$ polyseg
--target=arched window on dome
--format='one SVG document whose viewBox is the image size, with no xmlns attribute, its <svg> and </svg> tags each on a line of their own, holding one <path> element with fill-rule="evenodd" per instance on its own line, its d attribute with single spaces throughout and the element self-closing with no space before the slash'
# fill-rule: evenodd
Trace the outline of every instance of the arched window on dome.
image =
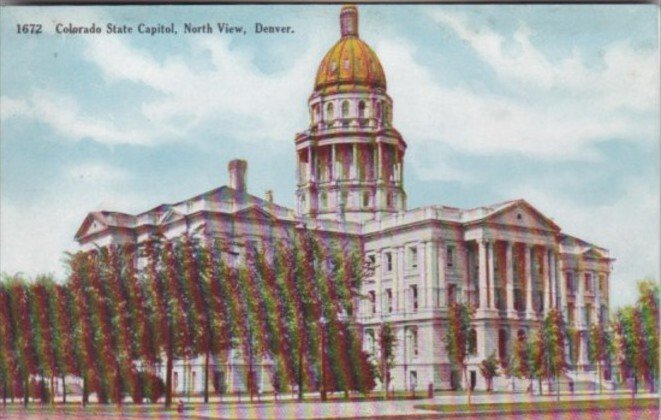
<svg viewBox="0 0 661 420">
<path fill-rule="evenodd" d="M 332 102 L 329 102 L 326 107 L 326 119 L 328 119 L 329 120 L 334 118 L 334 107 Z"/>
<path fill-rule="evenodd" d="M 359 118 L 365 118 L 365 110 L 366 106 L 364 101 L 360 100 L 358 106 L 358 110 Z"/>
<path fill-rule="evenodd" d="M 348 100 L 344 100 L 342 103 L 342 109 L 341 107 L 342 116 L 343 118 L 347 118 L 349 115 L 349 102 Z"/>
</svg>

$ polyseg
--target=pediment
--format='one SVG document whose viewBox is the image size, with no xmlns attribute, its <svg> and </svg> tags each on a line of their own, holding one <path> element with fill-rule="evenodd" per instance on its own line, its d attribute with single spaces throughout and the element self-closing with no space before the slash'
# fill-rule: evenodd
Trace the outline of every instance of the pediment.
<svg viewBox="0 0 661 420">
<path fill-rule="evenodd" d="M 98 214 L 94 213 L 89 213 L 84 220 L 80 227 L 76 233 L 74 238 L 78 239 L 86 236 L 106 229 L 107 225 Z"/>
<path fill-rule="evenodd" d="M 584 258 L 593 259 L 597 259 L 606 258 L 606 256 L 604 255 L 598 250 L 594 248 L 590 248 L 586 250 L 582 254 Z"/>
<path fill-rule="evenodd" d="M 234 213 L 235 216 L 240 217 L 247 218 L 253 220 L 259 220 L 272 221 L 276 218 L 270 213 L 261 207 L 253 205 L 240 210 Z"/>
<path fill-rule="evenodd" d="M 528 229 L 538 230 L 553 231 L 559 232 L 561 228 L 549 218 L 543 214 L 531 205 L 523 200 L 518 200 L 486 216 L 484 222 L 510 226 L 516 226 Z"/>
<path fill-rule="evenodd" d="M 174 221 L 182 219 L 184 216 L 180 213 L 175 210 L 171 209 L 170 209 L 166 212 L 165 212 L 158 222 L 160 224 L 165 224 L 170 223 Z"/>
</svg>

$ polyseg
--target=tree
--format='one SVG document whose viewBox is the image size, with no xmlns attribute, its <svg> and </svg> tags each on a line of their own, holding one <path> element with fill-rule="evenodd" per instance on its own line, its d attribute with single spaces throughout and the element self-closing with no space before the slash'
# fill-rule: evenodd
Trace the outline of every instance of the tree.
<svg viewBox="0 0 661 420">
<path fill-rule="evenodd" d="M 612 351 L 612 341 L 610 332 L 605 328 L 605 324 L 591 324 L 589 329 L 588 352 L 588 356 L 591 363 L 596 363 L 598 372 L 599 384 L 599 391 L 602 392 L 602 374 L 603 366 L 610 358 Z"/>
<path fill-rule="evenodd" d="M 471 406 L 471 387 L 468 380 L 467 367 L 466 359 L 469 353 L 469 348 L 472 347 L 471 341 L 471 336 L 472 324 L 475 311 L 471 305 L 463 303 L 452 303 L 448 310 L 448 325 L 445 331 L 444 340 L 445 348 L 450 360 L 460 367 L 463 372 L 467 390 L 467 395 L 468 405 Z"/>
<path fill-rule="evenodd" d="M 508 364 L 508 373 L 515 377 L 528 379 L 532 382 L 532 371 L 530 361 L 530 344 L 524 335 L 519 335 L 515 341 L 514 344 L 510 362 Z"/>
<path fill-rule="evenodd" d="M 395 365 L 395 349 L 397 344 L 397 340 L 393 325 L 389 321 L 382 324 L 378 334 L 378 342 L 380 353 L 380 358 L 378 370 L 378 376 L 384 386 L 385 398 L 387 398 L 389 386 L 392 379 L 391 374 L 392 369 Z"/>
<path fill-rule="evenodd" d="M 552 308 L 547 314 L 535 336 L 532 348 L 532 354 L 533 370 L 537 375 L 540 381 L 540 394 L 542 393 L 541 380 L 546 379 L 550 382 L 553 377 L 557 382 L 558 377 L 568 368 L 565 357 L 566 337 L 566 330 L 562 314 L 557 309 Z"/>
<path fill-rule="evenodd" d="M 659 284 L 651 279 L 638 282 L 639 297 L 636 304 L 639 313 L 640 325 L 641 344 L 643 348 L 643 374 L 650 388 L 650 392 L 654 392 L 656 383 L 659 377 L 659 330 L 660 326 L 659 317 L 659 305 L 660 293 Z"/>
<path fill-rule="evenodd" d="M 479 366 L 480 372 L 485 379 L 487 383 L 487 391 L 491 392 L 493 387 L 493 378 L 499 376 L 499 360 L 496 356 L 495 352 L 491 352 L 493 353 L 486 359 L 482 360 Z"/>
</svg>

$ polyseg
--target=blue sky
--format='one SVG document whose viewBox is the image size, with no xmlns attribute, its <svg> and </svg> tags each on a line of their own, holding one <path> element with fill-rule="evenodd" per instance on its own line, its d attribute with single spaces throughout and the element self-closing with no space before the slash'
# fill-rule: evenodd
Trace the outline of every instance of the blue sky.
<svg viewBox="0 0 661 420">
<path fill-rule="evenodd" d="M 76 249 L 72 237 L 88 211 L 102 209 L 137 213 L 164 202 L 175 202 L 227 183 L 226 164 L 237 156 L 249 160 L 248 190 L 260 197 L 266 189 L 274 189 L 277 202 L 292 207 L 294 199 L 294 135 L 308 126 L 307 97 L 311 92 L 317 64 L 339 36 L 338 6 L 56 7 L 5 7 L 1 8 L 1 199 L 0 270 L 10 272 L 63 274 L 63 251 Z M 360 6 L 360 36 L 374 48 L 383 63 L 394 104 L 394 122 L 408 143 L 405 174 L 409 208 L 432 204 L 471 207 L 522 197 L 558 223 L 567 232 L 610 249 L 615 259 L 611 296 L 614 306 L 635 300 L 635 279 L 659 276 L 659 79 L 658 10 L 655 5 L 371 6 Z M 176 23 L 180 35 L 112 35 L 76 36 L 55 34 L 55 22 L 83 25 Z M 226 22 L 247 27 L 247 35 L 182 34 L 184 23 Z M 251 33 L 255 22 L 291 26 L 295 32 L 288 35 L 262 35 Z M 45 33 L 39 36 L 16 34 L 17 23 L 42 23 Z"/>
</svg>

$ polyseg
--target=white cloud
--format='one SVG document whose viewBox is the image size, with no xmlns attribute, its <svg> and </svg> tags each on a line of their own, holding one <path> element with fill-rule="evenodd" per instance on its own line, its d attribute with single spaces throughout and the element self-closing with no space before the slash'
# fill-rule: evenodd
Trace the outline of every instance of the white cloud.
<svg viewBox="0 0 661 420">
<path fill-rule="evenodd" d="M 574 49 L 570 55 L 562 59 L 552 61 L 530 41 L 531 30 L 523 23 L 510 40 L 484 26 L 475 29 L 463 16 L 438 10 L 432 16 L 436 21 L 450 28 L 505 80 L 521 83 L 548 91 L 560 89 L 575 95 L 588 95 L 601 100 L 594 104 L 606 108 L 618 108 L 623 107 L 641 111 L 657 109 L 659 102 L 659 86 L 658 49 L 634 49 L 627 43 L 610 44 L 603 52 L 602 62 L 597 66 L 589 67 L 578 49 Z"/>
<path fill-rule="evenodd" d="M 659 129 L 657 114 L 652 110 L 642 114 L 635 112 L 623 112 L 622 107 L 606 107 L 601 97 L 590 93 L 571 95 L 540 95 L 523 85 L 518 86 L 525 96 L 487 94 L 475 91 L 470 87 L 449 87 L 439 84 L 432 70 L 415 61 L 416 47 L 399 40 L 385 39 L 376 45 L 377 52 L 389 74 L 389 91 L 395 102 L 395 123 L 410 143 L 427 142 L 438 146 L 451 145 L 455 151 L 479 155 L 523 155 L 530 158 L 550 161 L 595 159 L 599 157 L 594 147 L 598 142 L 613 138 L 647 142 L 656 141 Z"/>
</svg>

